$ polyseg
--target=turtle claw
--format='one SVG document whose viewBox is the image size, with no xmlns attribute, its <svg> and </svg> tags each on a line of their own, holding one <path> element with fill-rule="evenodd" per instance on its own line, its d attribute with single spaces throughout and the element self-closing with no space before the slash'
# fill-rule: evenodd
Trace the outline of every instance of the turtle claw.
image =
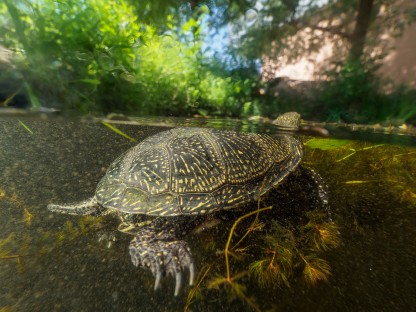
<svg viewBox="0 0 416 312">
<path fill-rule="evenodd" d="M 195 268 L 194 263 L 191 263 L 189 266 L 190 275 L 190 279 L 189 284 L 191 286 L 193 286 L 195 277 Z"/>
<path fill-rule="evenodd" d="M 154 290 L 156 290 L 160 287 L 160 283 L 162 276 L 162 272 L 160 271 L 157 273 L 156 274 L 155 281 Z"/>
<path fill-rule="evenodd" d="M 117 240 L 117 239 L 116 235 L 112 232 L 111 233 L 105 232 L 101 232 L 103 233 L 98 233 L 98 242 L 103 243 L 107 248 L 111 248 L 112 244 L 116 242 Z"/>
<path fill-rule="evenodd" d="M 182 276 L 181 272 L 177 272 L 175 278 L 176 276 L 175 292 L 174 294 L 176 297 L 179 293 L 181 287 L 182 281 Z"/>
<path fill-rule="evenodd" d="M 166 275 L 170 275 L 174 276 L 176 281 L 175 286 L 175 291 L 174 295 L 177 296 L 182 286 L 182 275 L 185 269 L 189 269 L 190 275 L 189 284 L 192 285 L 194 281 L 195 272 L 195 268 L 191 254 L 190 249 L 185 241 L 165 241 L 161 240 L 147 241 L 143 241 L 141 236 L 136 236 L 131 242 L 129 247 L 132 263 L 137 267 L 145 267 L 149 268 L 155 278 L 154 290 L 160 288 L 161 280 L 162 276 Z"/>
</svg>

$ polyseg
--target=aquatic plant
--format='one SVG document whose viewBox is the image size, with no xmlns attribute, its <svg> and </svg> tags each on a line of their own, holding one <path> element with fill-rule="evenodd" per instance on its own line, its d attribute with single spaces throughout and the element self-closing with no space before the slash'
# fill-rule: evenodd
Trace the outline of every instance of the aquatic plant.
<svg viewBox="0 0 416 312">
<path fill-rule="evenodd" d="M 289 278 L 293 275 L 293 270 L 296 242 L 293 233 L 290 229 L 282 227 L 278 222 L 273 221 L 272 229 L 272 233 L 262 236 L 263 244 L 261 244 L 262 254 L 259 260 L 252 262 L 249 267 L 249 271 L 252 275 L 262 287 L 273 287 L 285 285 L 290 288 Z"/>
<path fill-rule="evenodd" d="M 76 230 L 73 225 L 68 221 L 65 225 L 65 229 L 57 232 L 46 230 L 38 229 L 36 235 L 23 231 L 17 235 L 13 232 L 9 233 L 8 237 L 4 239 L 0 239 L 0 259 L 16 259 L 17 269 L 19 272 L 23 271 L 23 259 L 29 256 L 31 257 L 48 253 L 58 246 L 63 244 L 77 237 L 81 234 L 86 232 L 87 230 L 88 219 L 83 219 L 79 221 L 79 226 Z M 0 200 L 6 201 L 8 202 L 22 211 L 22 217 L 21 222 L 30 227 L 35 217 L 23 200 L 15 193 L 8 194 L 6 191 L 0 189 Z M 39 240 L 42 247 L 37 250 L 33 250 L 30 248 L 34 240 Z"/>
<path fill-rule="evenodd" d="M 245 219 L 256 214 L 256 217 L 240 240 L 231 248 L 236 252 L 235 248 L 246 238 L 248 234 L 254 230 L 258 225 L 258 221 L 259 213 L 270 209 L 273 207 L 266 207 L 264 208 L 259 208 L 256 210 L 245 214 L 237 219 L 233 224 L 228 236 L 224 251 L 225 259 L 226 272 L 225 276 L 219 275 L 216 276 L 209 281 L 207 288 L 210 289 L 215 289 L 224 288 L 231 300 L 237 298 L 241 299 L 256 311 L 261 311 L 254 298 L 247 295 L 247 289 L 245 285 L 236 281 L 248 274 L 247 270 L 233 275 L 231 275 L 229 256 L 235 254 L 230 251 L 230 245 L 235 231 L 238 224 Z M 259 206 L 260 204 L 260 198 L 259 200 Z"/>
<path fill-rule="evenodd" d="M 253 296 L 248 294 L 252 291 L 247 288 L 247 281 L 253 281 L 263 288 L 290 287 L 293 278 L 300 274 L 308 284 L 313 285 L 320 281 L 327 281 L 330 274 L 330 267 L 328 262 L 322 258 L 324 252 L 337 247 L 340 243 L 340 233 L 334 222 L 328 222 L 328 217 L 324 212 L 314 210 L 306 213 L 304 217 L 307 221 L 302 224 L 287 222 L 283 224 L 276 219 L 266 222 L 263 218 L 269 219 L 263 215 L 266 211 L 271 210 L 272 206 L 261 208 L 261 198 L 259 198 L 256 210 L 247 213 L 237 218 L 231 227 L 229 231 L 224 250 L 219 255 L 224 255 L 225 275 L 220 274 L 220 267 L 217 258 L 209 264 L 198 280 L 197 284 L 188 293 L 185 310 L 189 310 L 190 305 L 203 297 L 204 290 L 224 290 L 230 300 L 239 299 L 256 311 L 262 311 L 261 307 Z M 245 224 L 237 231 L 240 225 L 251 216 L 255 217 L 249 224 Z M 247 260 L 254 257 L 257 259 L 247 264 Z M 229 262 L 231 256 L 234 263 Z M 237 243 L 231 244 L 234 239 Z"/>
<path fill-rule="evenodd" d="M 244 284 L 236 281 L 244 277 L 249 273 L 244 271 L 229 278 L 228 277 L 218 276 L 214 278 L 209 282 L 208 287 L 210 289 L 214 289 L 219 290 L 220 288 L 226 291 L 227 295 L 230 300 L 239 299 L 249 305 L 253 310 L 258 311 L 262 311 L 262 310 L 254 297 L 248 295 L 247 286 Z"/>
<path fill-rule="evenodd" d="M 302 273 L 305 280 L 310 284 L 315 285 L 319 281 L 327 281 L 330 274 L 330 267 L 327 261 L 318 257 L 317 255 L 311 254 L 304 256 L 300 253 L 299 254 L 300 258 L 304 261 L 304 267 Z"/>
<path fill-rule="evenodd" d="M 0 259 L 15 259 L 17 264 L 18 269 L 20 270 L 21 266 L 21 255 L 13 252 L 13 248 L 9 246 L 13 242 L 15 238 L 15 234 L 14 233 L 10 233 L 7 238 L 3 239 L 0 239 Z"/>
<path fill-rule="evenodd" d="M 56 248 L 65 244 L 81 236 L 86 234 L 92 230 L 96 230 L 102 222 L 102 218 L 94 218 L 88 217 L 81 218 L 76 226 L 69 221 L 65 222 L 64 229 L 57 231 L 49 230 L 44 230 L 41 228 L 37 228 L 36 235 L 27 231 L 20 231 L 18 236 L 15 232 L 9 233 L 7 237 L 0 240 L 0 260 L 8 260 L 12 259 L 16 261 L 17 269 L 19 272 L 23 272 L 23 259 L 30 256 L 32 261 L 37 256 L 43 255 L 49 253 Z M 0 201 L 6 201 L 22 211 L 22 218 L 20 222 L 30 227 L 35 217 L 23 200 L 15 193 L 8 194 L 5 190 L 0 189 Z M 33 248 L 38 245 L 43 246 L 35 250 Z M 37 240 L 36 244 L 32 243 Z"/>
<path fill-rule="evenodd" d="M 333 222 L 327 222 L 325 221 L 327 217 L 324 213 L 314 211 L 307 213 L 309 219 L 308 223 L 300 228 L 301 238 L 310 249 L 320 251 L 318 250 L 326 251 L 338 247 L 340 243 L 339 230 L 337 225 Z"/>
<path fill-rule="evenodd" d="M 127 139 L 131 142 L 136 142 L 136 139 L 133 138 L 128 135 L 115 126 L 110 123 L 103 121 L 102 120 L 102 124 L 114 132 Z"/>
<path fill-rule="evenodd" d="M 330 274 L 330 267 L 328 262 L 322 258 L 323 253 L 338 246 L 340 242 L 340 234 L 336 225 L 332 222 L 327 222 L 325 218 L 321 212 L 311 212 L 306 214 L 308 222 L 299 228 L 280 224 L 276 219 L 268 224 L 261 223 L 259 213 L 272 208 L 268 207 L 247 213 L 236 220 L 230 230 L 224 251 L 226 275 L 215 273 L 220 268 L 213 263 L 209 264 L 203 272 L 196 285 L 189 291 L 185 310 L 188 310 L 190 305 L 203 297 L 204 288 L 214 290 L 224 290 L 230 300 L 238 299 L 244 302 L 257 312 L 263 310 L 254 297 L 250 295 L 247 286 L 247 281 L 256 281 L 260 287 L 272 288 L 285 286 L 289 288 L 298 271 L 307 283 L 313 285 L 320 281 L 327 281 Z M 253 215 L 257 216 L 243 232 L 241 236 L 236 234 L 237 226 L 245 219 Z M 246 257 L 241 257 L 241 253 L 254 255 L 258 259 L 248 264 L 248 269 L 244 269 Z M 237 272 L 232 272 L 232 268 L 237 268 L 237 264 L 231 267 L 229 256 L 239 263 Z M 243 244 L 245 239 L 249 239 L 249 245 L 238 248 L 235 248 Z M 232 238 L 241 237 L 231 248 Z M 207 280 L 211 272 L 212 277 Z"/>
<path fill-rule="evenodd" d="M 390 213 L 396 213 L 396 209 L 386 210 L 384 203 L 388 202 L 401 207 L 405 206 L 414 207 L 416 202 L 416 181 L 414 177 L 414 168 L 416 161 L 416 153 L 413 148 L 406 146 L 382 144 L 376 144 L 369 142 L 350 141 L 345 144 L 327 144 L 325 139 L 312 139 L 306 143 L 305 155 L 304 159 L 307 163 L 318 167 L 320 172 L 327 172 L 331 174 L 326 177 L 328 184 L 333 186 L 331 192 L 333 200 L 352 208 L 343 212 L 342 218 L 352 224 L 351 231 L 344 234 L 365 236 L 369 227 L 379 227 L 380 221 L 385 219 Z"/>
<path fill-rule="evenodd" d="M 202 296 L 201 285 L 204 281 L 207 276 L 212 269 L 213 264 L 210 264 L 203 267 L 197 277 L 197 282 L 194 287 L 191 288 L 191 289 L 188 293 L 184 309 L 185 312 L 190 310 L 189 309 L 191 305 L 191 304 L 198 300 L 202 299 Z"/>
<path fill-rule="evenodd" d="M 324 214 L 320 212 L 313 211 L 306 214 L 309 220 L 307 224 L 298 228 L 284 227 L 276 221 L 272 221 L 271 233 L 262 237 L 263 243 L 261 246 L 262 252 L 260 259 L 255 261 L 250 264 L 249 271 L 262 287 L 279 287 L 283 286 L 290 287 L 290 280 L 294 275 L 296 270 L 300 268 L 305 279 L 309 283 L 314 284 L 319 280 L 326 281 L 330 272 L 329 264 L 325 260 L 321 258 L 322 251 L 327 251 L 337 247 L 340 242 L 340 234 L 336 225 L 332 222 L 326 222 Z"/>
<path fill-rule="evenodd" d="M 100 217 L 99 218 L 88 216 L 86 216 L 79 219 L 78 223 L 74 225 L 69 219 L 64 224 L 62 229 L 57 231 L 49 230 L 40 230 L 38 238 L 42 247 L 39 252 L 41 254 L 45 254 L 49 253 L 53 251 L 57 248 L 77 239 L 82 236 L 87 234 L 93 232 L 102 227 L 102 223 L 104 218 Z"/>
</svg>

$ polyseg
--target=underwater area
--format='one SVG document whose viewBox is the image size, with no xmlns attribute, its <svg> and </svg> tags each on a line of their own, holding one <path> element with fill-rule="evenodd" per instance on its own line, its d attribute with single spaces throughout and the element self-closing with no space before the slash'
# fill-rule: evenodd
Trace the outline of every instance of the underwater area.
<svg viewBox="0 0 416 312">
<path fill-rule="evenodd" d="M 47 204 L 79 201 L 91 197 L 110 164 L 123 152 L 150 136 L 177 125 L 212 127 L 220 129 L 281 135 L 277 127 L 254 122 L 189 119 L 146 119 L 125 121 L 79 118 L 22 116 L 0 117 L 0 311 L 212 311 L 220 309 L 226 311 L 402 311 L 416 306 L 416 190 L 416 139 L 415 135 L 334 128 L 329 127 L 329 137 L 320 137 L 305 133 L 294 133 L 305 146 L 301 164 L 319 173 L 328 186 L 331 221 L 316 208 L 312 184 L 293 175 L 257 202 L 236 211 L 221 212 L 219 220 L 209 219 L 185 235 L 194 255 L 196 274 L 194 286 L 188 286 L 189 273 L 185 271 L 179 295 L 174 297 L 175 277 L 162 277 L 161 289 L 153 290 L 154 278 L 148 269 L 133 267 L 128 251 L 131 235 L 117 231 L 119 221 L 111 216 L 92 217 L 57 214 L 47 210 Z"/>
<path fill-rule="evenodd" d="M 416 0 L 71 0 L 1 0 L 0 5 L 0 312 L 67 311 L 416 311 L 416 40 Z"/>
</svg>

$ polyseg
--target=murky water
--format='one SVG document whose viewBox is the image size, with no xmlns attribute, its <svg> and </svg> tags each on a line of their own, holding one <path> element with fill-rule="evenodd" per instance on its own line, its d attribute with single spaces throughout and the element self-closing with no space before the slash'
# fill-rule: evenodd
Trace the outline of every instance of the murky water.
<svg viewBox="0 0 416 312">
<path fill-rule="evenodd" d="M 220 223 L 204 231 L 199 229 L 189 235 L 198 273 L 197 286 L 183 288 L 179 296 L 174 298 L 174 278 L 164 278 L 161 290 L 153 291 L 154 280 L 150 272 L 132 266 L 128 252 L 129 235 L 117 232 L 117 221 L 109 217 L 94 218 L 52 214 L 46 208 L 47 203 L 75 201 L 90 197 L 110 163 L 122 152 L 148 136 L 163 131 L 164 126 L 113 124 L 122 134 L 97 121 L 41 120 L 31 119 L 3 118 L 0 122 L 0 311 L 162 311 L 265 310 L 288 311 L 402 311 L 412 309 L 416 306 L 416 197 L 416 159 L 415 138 L 390 134 L 382 136 L 360 131 L 360 141 L 342 141 L 337 138 L 353 137 L 351 132 L 329 139 L 304 137 L 305 146 L 303 163 L 319 172 L 328 185 L 333 219 L 339 232 L 327 249 L 311 243 L 305 226 L 308 222 L 323 235 L 336 235 L 312 217 L 296 217 L 301 209 L 312 210 L 311 186 L 296 178 L 289 179 L 289 187 L 283 187 L 261 203 L 262 208 L 272 204 L 274 213 L 261 211 L 259 219 L 264 226 L 254 225 L 250 217 L 237 224 L 229 249 L 229 274 L 232 282 L 224 282 L 227 272 L 224 251 L 231 228 L 238 216 L 228 216 Z M 248 269 L 262 260 L 277 267 L 278 275 L 266 270 L 258 276 Z M 270 129 L 220 122 L 214 126 L 249 131 L 270 132 Z M 118 240 L 109 247 L 109 241 L 98 239 L 112 232 Z M 281 259 L 291 259 L 288 265 L 273 259 L 272 255 Z M 388 142 L 401 142 L 395 145 Z"/>
</svg>

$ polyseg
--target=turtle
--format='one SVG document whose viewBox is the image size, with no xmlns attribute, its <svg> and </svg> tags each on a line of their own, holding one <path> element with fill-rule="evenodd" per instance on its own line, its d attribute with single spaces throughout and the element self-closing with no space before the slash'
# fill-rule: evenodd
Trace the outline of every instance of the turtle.
<svg viewBox="0 0 416 312">
<path fill-rule="evenodd" d="M 172 275 L 176 278 L 175 297 L 180 292 L 183 272 L 189 270 L 189 284 L 193 285 L 195 274 L 195 266 L 189 245 L 186 240 L 188 222 L 184 216 L 202 216 L 242 206 L 254 202 L 261 196 L 277 186 L 292 172 L 297 169 L 303 155 L 301 142 L 290 134 L 275 135 L 235 132 L 209 128 L 178 127 L 158 133 L 145 139 L 118 157 L 109 167 L 105 175 L 98 184 L 94 195 L 89 199 L 73 204 L 48 204 L 48 209 L 52 211 L 77 215 L 101 215 L 105 213 L 114 213 L 121 217 L 122 228 L 134 235 L 128 248 L 133 265 L 150 269 L 155 279 L 154 289 L 159 289 L 162 276 Z M 279 125 L 296 129 L 299 125 L 300 115 L 293 111 L 279 116 Z M 310 169 L 324 208 L 328 212 L 328 201 L 325 187 L 318 174 Z M 149 220 L 142 222 L 137 221 L 139 216 L 147 216 Z"/>
</svg>

